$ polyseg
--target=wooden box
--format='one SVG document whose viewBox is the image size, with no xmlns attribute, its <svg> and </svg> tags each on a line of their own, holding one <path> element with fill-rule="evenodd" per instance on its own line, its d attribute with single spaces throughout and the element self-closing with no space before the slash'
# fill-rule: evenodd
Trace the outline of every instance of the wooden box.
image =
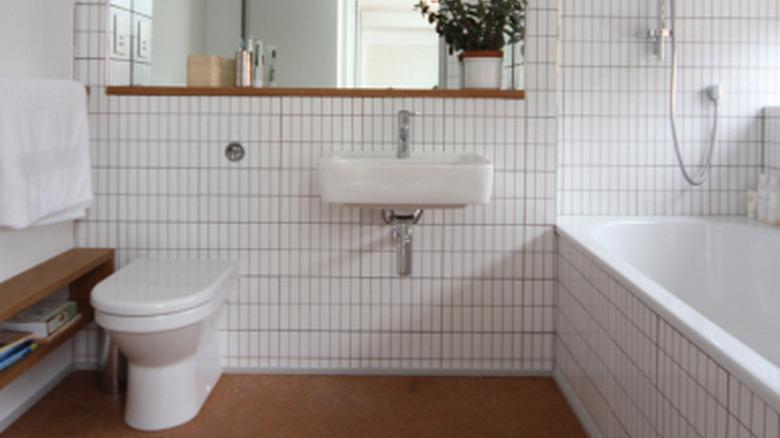
<svg viewBox="0 0 780 438">
<path fill-rule="evenodd" d="M 225 80 L 223 77 L 223 65 L 224 61 L 221 56 L 205 55 L 188 55 L 187 82 L 188 87 L 221 87 Z"/>
</svg>

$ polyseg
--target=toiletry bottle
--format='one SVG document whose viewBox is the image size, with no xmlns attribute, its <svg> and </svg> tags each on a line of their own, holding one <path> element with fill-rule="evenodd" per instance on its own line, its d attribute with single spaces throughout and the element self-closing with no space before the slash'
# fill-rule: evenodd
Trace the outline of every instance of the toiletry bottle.
<svg viewBox="0 0 780 438">
<path fill-rule="evenodd" d="M 276 73 L 277 49 L 275 46 L 269 46 L 268 69 L 268 79 L 267 77 L 269 87 L 276 87 Z"/>
<path fill-rule="evenodd" d="M 759 222 L 766 222 L 768 217 L 768 192 L 769 176 L 765 173 L 760 173 L 758 181 L 758 185 L 757 206 L 756 208 L 757 212 L 756 217 Z"/>
<path fill-rule="evenodd" d="M 265 53 L 263 43 L 260 39 L 255 42 L 255 47 L 253 52 L 254 72 L 253 81 L 252 86 L 256 88 L 261 88 L 264 86 L 265 66 Z"/>
<path fill-rule="evenodd" d="M 761 185 L 762 179 L 763 174 L 759 174 L 758 181 L 756 188 L 753 190 L 748 190 L 746 194 L 746 203 L 747 215 L 749 219 L 757 219 L 758 213 L 758 205 L 759 189 Z"/>
<path fill-rule="evenodd" d="M 252 39 L 250 35 L 249 37 L 240 39 L 239 49 L 235 54 L 235 87 L 252 87 L 253 72 Z"/>
<path fill-rule="evenodd" d="M 766 222 L 771 225 L 780 225 L 780 175 L 772 174 L 769 178 L 767 194 L 767 218 Z"/>
<path fill-rule="evenodd" d="M 746 203 L 747 215 L 749 219 L 757 219 L 757 212 L 758 192 L 754 190 L 748 190 L 746 196 Z"/>
<path fill-rule="evenodd" d="M 238 50 L 235 55 L 235 87 L 250 87 L 252 84 L 252 53 L 247 50 Z"/>
</svg>

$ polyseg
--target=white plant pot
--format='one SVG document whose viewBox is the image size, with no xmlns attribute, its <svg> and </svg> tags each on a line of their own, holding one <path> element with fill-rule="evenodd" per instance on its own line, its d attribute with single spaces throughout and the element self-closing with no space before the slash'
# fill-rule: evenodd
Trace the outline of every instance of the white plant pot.
<svg viewBox="0 0 780 438">
<path fill-rule="evenodd" d="M 500 89 L 502 84 L 502 77 L 503 57 L 499 56 L 472 56 L 465 54 L 463 58 L 464 70 L 464 84 L 465 88 L 476 89 Z"/>
</svg>

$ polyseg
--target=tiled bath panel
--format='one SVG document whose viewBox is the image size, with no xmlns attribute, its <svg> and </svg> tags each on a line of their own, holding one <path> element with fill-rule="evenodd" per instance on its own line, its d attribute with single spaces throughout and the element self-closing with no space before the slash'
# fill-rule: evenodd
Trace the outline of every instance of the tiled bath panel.
<svg viewBox="0 0 780 438">
<path fill-rule="evenodd" d="M 699 437 L 703 438 L 762 437 L 779 437 L 778 412 L 756 394 L 737 377 L 712 358 L 681 332 L 642 301 L 640 293 L 612 276 L 608 269 L 566 237 L 559 236 L 559 273 L 556 356 L 556 378 L 576 399 L 579 406 L 589 417 L 592 427 L 605 437 Z"/>
<path fill-rule="evenodd" d="M 96 202 L 87 219 L 77 224 L 78 245 L 117 247 L 119 267 L 136 257 L 230 259 L 240 263 L 239 289 L 228 297 L 221 333 L 225 365 L 232 369 L 465 372 L 536 373 L 552 371 L 554 330 L 555 248 L 556 116 L 555 83 L 557 2 L 537 1 L 530 14 L 525 78 L 527 101 L 415 99 L 232 97 L 137 97 L 105 96 L 107 64 L 99 46 L 104 26 L 105 2 L 80 1 L 76 13 L 76 77 L 91 86 L 90 109 Z M 393 229 L 383 223 L 378 212 L 323 205 L 316 183 L 318 159 L 334 151 L 393 151 L 396 143 L 396 112 L 405 108 L 423 113 L 413 123 L 413 151 L 478 152 L 497 163 L 494 196 L 489 205 L 458 211 L 429 211 L 415 228 L 414 275 L 404 280 L 395 275 Z M 86 365 L 94 362 L 94 330 L 79 337 L 76 359 Z M 231 141 L 240 141 L 248 151 L 242 163 L 231 163 L 224 158 L 224 147 Z"/>
<path fill-rule="evenodd" d="M 653 44 L 640 36 L 649 29 L 658 27 L 658 0 L 607 0 L 599 1 L 561 0 L 560 128 L 559 191 L 559 215 L 731 215 L 745 213 L 745 191 L 755 186 L 761 163 L 761 112 L 763 107 L 779 101 L 780 39 L 776 24 L 780 18 L 780 4 L 775 0 L 757 0 L 734 2 L 703 0 L 679 0 L 678 26 L 680 73 L 678 100 L 678 120 L 685 159 L 693 173 L 701 159 L 711 125 L 712 107 L 701 91 L 713 82 L 722 84 L 725 92 L 721 105 L 722 121 L 711 180 L 701 188 L 692 188 L 684 181 L 676 164 L 668 119 L 669 59 L 661 63 L 653 53 Z"/>
</svg>

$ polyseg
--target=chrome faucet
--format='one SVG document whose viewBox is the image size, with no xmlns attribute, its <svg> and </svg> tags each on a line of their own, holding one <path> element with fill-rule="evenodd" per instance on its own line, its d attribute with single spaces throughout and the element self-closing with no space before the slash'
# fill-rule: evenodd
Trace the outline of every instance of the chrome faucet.
<svg viewBox="0 0 780 438">
<path fill-rule="evenodd" d="M 412 117 L 419 115 L 419 113 L 407 110 L 402 110 L 398 112 L 398 123 L 399 131 L 396 158 L 401 159 L 408 159 L 410 156 L 410 141 L 411 133 L 410 122 Z"/>
</svg>

